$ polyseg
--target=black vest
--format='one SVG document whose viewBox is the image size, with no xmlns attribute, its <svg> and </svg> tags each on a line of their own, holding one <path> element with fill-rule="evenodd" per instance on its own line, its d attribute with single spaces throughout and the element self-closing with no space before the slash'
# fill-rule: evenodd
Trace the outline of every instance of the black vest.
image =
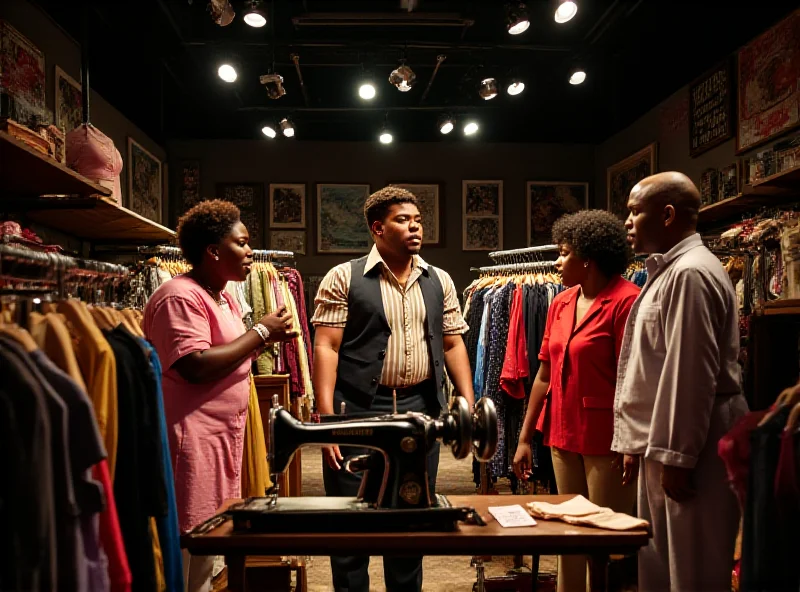
<svg viewBox="0 0 800 592">
<path fill-rule="evenodd" d="M 348 301 L 348 318 L 343 334 L 339 355 L 335 391 L 338 399 L 348 401 L 348 393 L 354 391 L 372 400 L 375 396 L 381 375 L 389 337 L 391 332 L 385 313 L 380 288 L 381 265 L 377 265 L 365 275 L 366 257 L 350 261 L 351 273 Z M 418 281 L 421 288 L 426 311 L 425 330 L 431 362 L 431 375 L 435 381 L 438 400 L 443 410 L 448 407 L 444 394 L 444 361 L 443 336 L 444 293 L 441 283 L 434 270 L 430 266 L 427 270 L 423 269 Z"/>
</svg>

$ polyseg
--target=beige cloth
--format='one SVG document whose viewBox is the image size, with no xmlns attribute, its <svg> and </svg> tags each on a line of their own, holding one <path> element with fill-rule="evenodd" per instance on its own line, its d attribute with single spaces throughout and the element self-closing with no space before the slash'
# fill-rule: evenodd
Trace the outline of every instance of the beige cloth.
<svg viewBox="0 0 800 592">
<path fill-rule="evenodd" d="M 559 520 L 571 524 L 585 526 L 591 526 L 606 529 L 619 531 L 649 528 L 649 523 L 645 520 L 640 519 L 599 506 L 591 502 L 582 495 L 578 495 L 570 500 L 559 504 L 553 504 L 546 502 L 529 502 L 527 505 L 529 513 L 536 518 Z"/>
<path fill-rule="evenodd" d="M 413 256 L 411 274 L 403 287 L 385 263 L 374 245 L 363 268 L 365 274 L 376 266 L 381 265 L 380 287 L 385 315 L 391 330 L 387 345 L 380 382 L 383 386 L 404 387 L 417 384 L 431 377 L 431 365 L 425 324 L 426 312 L 421 288 L 418 281 L 419 277 L 431 267 L 418 255 Z M 334 267 L 321 282 L 315 301 L 316 308 L 311 323 L 316 325 L 344 328 L 348 317 L 348 302 L 351 274 L 351 264 L 347 262 Z M 434 268 L 444 291 L 443 335 L 463 334 L 469 329 L 461 313 L 457 292 L 449 274 L 438 268 Z"/>
<path fill-rule="evenodd" d="M 550 447 L 558 492 L 565 494 L 577 494 L 588 498 L 591 502 L 610 509 L 627 514 L 634 514 L 636 498 L 636 487 L 634 483 L 623 486 L 621 468 L 614 466 L 615 455 L 583 455 L 554 447 Z M 583 555 L 563 555 L 558 557 L 558 592 L 578 592 L 587 590 L 587 557 Z"/>
</svg>

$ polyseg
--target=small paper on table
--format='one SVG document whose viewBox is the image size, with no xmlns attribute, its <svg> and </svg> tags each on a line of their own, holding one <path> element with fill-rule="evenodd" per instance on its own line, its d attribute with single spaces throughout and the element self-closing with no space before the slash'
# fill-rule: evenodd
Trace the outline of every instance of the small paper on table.
<svg viewBox="0 0 800 592">
<path fill-rule="evenodd" d="M 520 504 L 515 505 L 491 507 L 487 508 L 490 513 L 498 522 L 503 527 L 516 527 L 535 526 L 536 522 L 533 518 Z"/>
</svg>

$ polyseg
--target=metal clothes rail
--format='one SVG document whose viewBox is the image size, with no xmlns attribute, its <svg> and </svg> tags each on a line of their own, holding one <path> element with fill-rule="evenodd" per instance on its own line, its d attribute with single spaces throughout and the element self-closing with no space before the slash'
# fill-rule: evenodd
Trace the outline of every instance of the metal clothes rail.
<svg viewBox="0 0 800 592">
<path fill-rule="evenodd" d="M 500 251 L 490 252 L 489 257 L 496 262 L 501 263 L 510 259 L 523 259 L 533 255 L 537 255 L 544 252 L 554 251 L 558 251 L 558 245 L 552 244 L 544 245 L 524 248 Z"/>
</svg>

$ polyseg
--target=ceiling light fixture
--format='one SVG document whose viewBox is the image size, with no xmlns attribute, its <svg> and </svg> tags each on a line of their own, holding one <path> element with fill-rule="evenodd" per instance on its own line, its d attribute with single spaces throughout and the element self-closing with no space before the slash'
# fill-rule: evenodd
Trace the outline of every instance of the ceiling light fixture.
<svg viewBox="0 0 800 592">
<path fill-rule="evenodd" d="M 559 4 L 555 12 L 554 16 L 556 23 L 562 24 L 571 20 L 577 14 L 578 8 L 577 4 L 572 0 L 559 0 Z"/>
<path fill-rule="evenodd" d="M 263 127 L 262 128 L 262 132 L 267 138 L 274 139 L 277 135 L 277 133 L 275 129 L 271 124 L 268 124 Z"/>
<path fill-rule="evenodd" d="M 444 115 L 440 116 L 438 123 L 438 128 L 441 134 L 446 135 L 450 133 L 454 128 L 455 124 L 455 120 L 451 115 Z"/>
<path fill-rule="evenodd" d="M 576 69 L 578 70 L 573 71 L 568 82 L 572 85 L 580 85 L 585 81 L 587 76 L 585 72 L 581 69 Z"/>
<path fill-rule="evenodd" d="M 234 82 L 237 78 L 237 73 L 235 69 L 232 65 L 226 63 L 219 66 L 218 70 L 218 74 L 221 79 L 226 82 L 230 83 Z"/>
<path fill-rule="evenodd" d="M 478 93 L 480 97 L 486 100 L 490 100 L 497 96 L 498 92 L 497 82 L 495 78 L 487 78 L 481 81 Z"/>
<path fill-rule="evenodd" d="M 370 82 L 365 82 L 360 85 L 358 92 L 361 98 L 366 100 L 370 100 L 376 97 L 376 89 L 374 85 Z"/>
<path fill-rule="evenodd" d="M 416 75 L 410 67 L 404 63 L 392 72 L 389 77 L 389 82 L 402 92 L 408 92 L 414 86 L 416 79 Z"/>
<path fill-rule="evenodd" d="M 379 137 L 379 139 L 380 143 L 384 144 L 388 144 L 392 143 L 393 139 L 393 136 L 388 130 L 384 129 L 381 133 Z"/>
<path fill-rule="evenodd" d="M 295 129 L 293 123 L 287 118 L 285 118 L 280 121 L 280 127 L 285 137 L 290 138 L 294 137 L 295 133 Z"/>
<path fill-rule="evenodd" d="M 530 26 L 527 9 L 524 3 L 515 1 L 516 2 L 509 2 L 506 6 L 506 20 L 508 33 L 512 35 L 518 35 L 525 32 Z"/>
<path fill-rule="evenodd" d="M 521 80 L 514 78 L 509 84 L 507 88 L 507 94 L 514 96 L 521 94 L 525 88 L 525 84 Z"/>
<path fill-rule="evenodd" d="M 266 13 L 261 7 L 262 3 L 258 0 L 253 0 L 246 3 L 249 7 L 246 11 L 243 18 L 244 18 L 245 23 L 254 28 L 260 28 L 266 25 L 267 21 Z"/>
<path fill-rule="evenodd" d="M 268 98 L 276 100 L 287 94 L 283 86 L 283 78 L 280 74 L 274 73 L 276 74 L 269 74 L 260 76 L 260 83 L 265 86 L 267 92 Z"/>
<path fill-rule="evenodd" d="M 473 120 L 469 120 L 465 125 L 463 130 L 465 135 L 470 136 L 474 135 L 479 131 L 479 127 L 478 123 Z"/>
</svg>

